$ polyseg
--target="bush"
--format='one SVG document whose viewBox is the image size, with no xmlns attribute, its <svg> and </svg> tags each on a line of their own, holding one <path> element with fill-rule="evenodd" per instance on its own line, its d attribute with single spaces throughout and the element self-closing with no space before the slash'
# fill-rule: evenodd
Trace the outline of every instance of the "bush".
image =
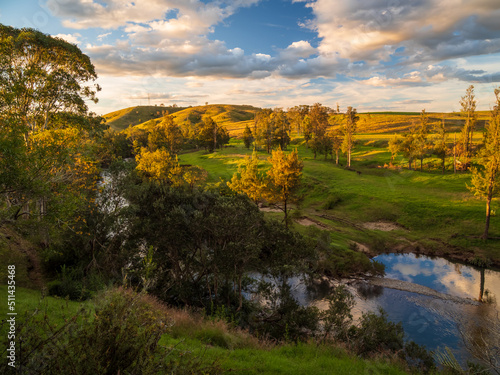
<svg viewBox="0 0 500 375">
<path fill-rule="evenodd" d="M 19 348 L 17 365 L 23 368 L 25 373 L 62 374 L 122 374 L 195 373 L 215 374 L 222 372 L 216 362 L 206 363 L 191 353 L 161 347 L 158 343 L 162 335 L 166 333 L 171 325 L 170 320 L 163 306 L 150 297 L 123 289 L 113 289 L 99 296 L 96 303 L 95 312 L 82 310 L 78 316 L 69 317 L 61 326 L 53 323 L 47 313 L 38 311 L 26 316 L 24 322 L 19 325 L 18 340 L 24 344 Z"/>
</svg>

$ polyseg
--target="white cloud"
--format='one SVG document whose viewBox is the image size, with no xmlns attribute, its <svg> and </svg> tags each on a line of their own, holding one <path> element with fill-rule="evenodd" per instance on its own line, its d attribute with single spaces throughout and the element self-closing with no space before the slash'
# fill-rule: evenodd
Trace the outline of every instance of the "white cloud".
<svg viewBox="0 0 500 375">
<path fill-rule="evenodd" d="M 81 42 L 80 38 L 82 37 L 79 33 L 76 33 L 72 34 L 58 34 L 53 36 L 64 40 L 72 44 L 80 44 Z"/>
</svg>

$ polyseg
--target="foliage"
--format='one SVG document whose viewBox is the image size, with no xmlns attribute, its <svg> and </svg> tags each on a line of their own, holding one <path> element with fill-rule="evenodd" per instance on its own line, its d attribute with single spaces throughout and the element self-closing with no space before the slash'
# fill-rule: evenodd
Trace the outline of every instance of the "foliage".
<svg viewBox="0 0 500 375">
<path fill-rule="evenodd" d="M 341 285 L 334 287 L 327 298 L 329 308 L 322 312 L 322 316 L 324 335 L 325 339 L 331 332 L 335 338 L 339 340 L 343 340 L 347 338 L 348 330 L 352 320 L 352 316 L 351 311 L 355 304 L 353 295 L 348 291 L 344 285 Z"/>
<path fill-rule="evenodd" d="M 264 177 L 259 172 L 258 166 L 259 160 L 255 150 L 250 157 L 246 157 L 244 162 L 238 167 L 238 172 L 234 174 L 230 182 L 228 182 L 228 187 L 237 192 L 244 193 L 255 202 L 258 202 L 262 197 L 266 184 Z"/>
<path fill-rule="evenodd" d="M 217 124 L 212 118 L 207 116 L 204 120 L 198 135 L 198 141 L 200 146 L 205 148 L 208 152 L 212 152 L 218 148 L 222 148 L 225 144 L 229 143 L 229 134 L 225 128 L 217 125 Z"/>
<path fill-rule="evenodd" d="M 286 224 L 288 223 L 288 204 L 297 199 L 295 192 L 299 186 L 302 173 L 303 164 L 299 159 L 297 149 L 286 156 L 282 150 L 272 151 L 272 156 L 268 159 L 271 164 L 271 168 L 266 172 L 269 179 L 265 193 L 265 197 L 269 202 L 274 203 L 279 202 L 283 204 L 283 208 L 285 215 L 284 219 Z"/>
<path fill-rule="evenodd" d="M 191 353 L 160 346 L 159 341 L 163 334 L 167 332 L 172 324 L 161 305 L 149 297 L 125 289 L 114 289 L 100 296 L 94 311 L 90 310 L 83 310 L 76 316 L 68 316 L 65 322 L 61 325 L 54 324 L 53 320 L 46 310 L 38 310 L 26 316 L 18 331 L 17 337 L 22 343 L 16 363 L 26 373 L 61 374 L 114 374 L 118 373 L 137 374 L 156 374 L 160 372 L 173 374 L 200 373 L 214 374 L 223 371 L 216 362 L 205 363 Z"/>
<path fill-rule="evenodd" d="M 349 106 L 345 115 L 344 114 L 345 122 L 342 129 L 344 134 L 344 138 L 342 144 L 342 151 L 348 155 L 347 163 L 347 167 L 351 167 L 351 153 L 354 146 L 355 140 L 354 136 L 356 131 L 357 126 L 356 124 L 359 119 L 356 110 Z"/>
<path fill-rule="evenodd" d="M 243 140 L 244 144 L 247 149 L 250 148 L 250 147 L 254 140 L 254 137 L 252 132 L 250 128 L 247 123 L 243 135 Z"/>
<path fill-rule="evenodd" d="M 179 182 L 181 171 L 177 158 L 173 156 L 162 148 L 152 152 L 144 148 L 143 147 L 136 158 L 137 164 L 136 169 L 141 175 L 145 177 L 161 183 L 172 184 L 178 184 Z"/>
<path fill-rule="evenodd" d="M 485 129 L 484 146 L 480 153 L 480 157 L 479 161 L 483 169 L 475 168 L 472 169 L 472 174 L 471 185 L 467 187 L 477 196 L 486 198 L 486 221 L 485 228 L 482 237 L 485 241 L 488 237 L 491 211 L 491 200 L 500 193 L 500 89 L 495 89 L 496 105 L 491 115 L 491 119 Z"/>
</svg>

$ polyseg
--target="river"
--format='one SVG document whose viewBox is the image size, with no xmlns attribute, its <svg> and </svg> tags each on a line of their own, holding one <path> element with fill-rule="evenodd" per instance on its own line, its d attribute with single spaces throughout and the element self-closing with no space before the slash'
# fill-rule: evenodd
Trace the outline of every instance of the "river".
<svg viewBox="0 0 500 375">
<path fill-rule="evenodd" d="M 386 277 L 397 289 L 381 286 L 366 282 L 347 282 L 348 287 L 355 297 L 356 305 L 353 310 L 354 317 L 359 318 L 363 312 L 377 312 L 380 306 L 387 312 L 390 321 L 401 322 L 408 338 L 432 351 L 444 351 L 444 347 L 449 347 L 460 362 L 464 363 L 470 356 L 464 345 L 463 336 L 467 336 L 476 340 L 484 338 L 486 345 L 499 344 L 500 328 L 498 316 L 500 309 L 496 301 L 500 296 L 500 272 L 472 267 L 452 262 L 442 258 L 433 258 L 411 254 L 384 254 L 373 258 L 386 266 Z M 321 308 L 328 307 L 325 298 L 330 288 L 329 283 L 306 285 L 297 278 L 291 281 L 294 285 L 295 297 L 303 304 L 313 304 Z M 422 292 L 417 292 L 420 285 Z"/>
</svg>

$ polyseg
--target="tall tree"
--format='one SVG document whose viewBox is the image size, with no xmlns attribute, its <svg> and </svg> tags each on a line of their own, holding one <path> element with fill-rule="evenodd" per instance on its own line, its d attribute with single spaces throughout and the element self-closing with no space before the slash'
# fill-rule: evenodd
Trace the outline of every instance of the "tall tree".
<svg viewBox="0 0 500 375">
<path fill-rule="evenodd" d="M 271 117 L 272 109 L 264 109 L 256 114 L 254 121 L 254 133 L 256 146 L 257 145 L 265 148 L 268 153 L 270 153 L 272 147 L 273 141 L 273 133 L 274 135 L 273 122 L 271 121 Z"/>
<path fill-rule="evenodd" d="M 483 233 L 482 238 L 486 240 L 488 236 L 491 212 L 491 202 L 492 198 L 499 195 L 500 191 L 500 89 L 495 89 L 496 104 L 493 110 L 489 121 L 485 128 L 484 142 L 484 146 L 481 151 L 479 157 L 479 162 L 482 168 L 472 168 L 472 176 L 471 185 L 467 186 L 474 195 L 486 198 L 486 216 L 485 229 Z"/>
<path fill-rule="evenodd" d="M 290 142 L 290 134 L 289 136 L 290 128 L 290 124 L 286 115 L 284 111 L 280 108 L 275 108 L 272 113 L 270 117 L 272 124 L 273 133 L 272 136 L 272 145 L 279 146 L 284 151 Z"/>
<path fill-rule="evenodd" d="M 17 29 L 0 24 L 0 112 L 15 119 L 23 129 L 25 143 L 30 147 L 30 139 L 32 135 L 58 125 L 62 125 L 62 121 L 53 121 L 57 114 L 66 112 L 78 116 L 86 116 L 88 108 L 84 100 L 88 99 L 97 102 L 96 92 L 100 90 L 99 86 L 90 84 L 97 78 L 94 68 L 88 56 L 82 53 L 78 47 L 58 38 L 53 37 L 32 29 Z"/>
<path fill-rule="evenodd" d="M 348 158 L 347 161 L 347 167 L 351 167 L 351 153 L 354 146 L 355 140 L 354 136 L 356 131 L 356 124 L 359 119 L 359 117 L 356 110 L 349 106 L 346 113 L 344 117 L 345 121 L 343 128 L 344 137 L 342 145 L 342 151 L 346 153 Z"/>
<path fill-rule="evenodd" d="M 434 127 L 436 133 L 434 141 L 434 154 L 440 158 L 442 162 L 442 173 L 445 174 L 445 167 L 446 157 L 449 152 L 448 143 L 447 145 L 448 135 L 445 126 L 444 117 L 442 121 L 437 123 Z"/>
<path fill-rule="evenodd" d="M 420 160 L 420 171 L 423 172 L 423 159 L 427 156 L 427 152 L 429 148 L 428 141 L 427 141 L 429 130 L 428 120 L 428 116 L 424 109 L 421 113 L 420 118 L 420 123 L 416 130 L 415 139 L 414 138 L 416 149 L 416 153 Z"/>
<path fill-rule="evenodd" d="M 288 204 L 292 201 L 296 199 L 295 193 L 300 183 L 302 174 L 303 164 L 301 160 L 299 159 L 297 149 L 287 155 L 281 150 L 272 150 L 272 156 L 268 159 L 271 164 L 271 168 L 267 171 L 268 182 L 265 194 L 266 199 L 272 203 L 282 203 L 285 216 L 284 219 L 286 225 L 288 225 Z"/>
<path fill-rule="evenodd" d="M 461 114 L 466 118 L 464 126 L 462 130 L 461 138 L 461 142 L 463 147 L 464 156 L 467 164 L 471 156 L 472 156 L 473 136 L 477 119 L 476 108 L 476 103 L 474 91 L 474 86 L 472 85 L 467 88 L 465 96 L 462 97 L 460 101 L 461 109 Z"/>
<path fill-rule="evenodd" d="M 89 58 L 74 45 L 32 29 L 18 29 L 0 24 L 0 140 L 9 140 L 10 147 L 0 150 L 2 160 L 16 160 L 12 165 L 1 163 L 5 173 L 9 178 L 0 182 L 0 191 L 6 192 L 1 198 L 16 219 L 22 211 L 26 217 L 36 213 L 39 218 L 53 217 L 55 222 L 63 222 L 77 206 L 86 203 L 84 199 L 95 193 L 93 188 L 95 184 L 97 149 L 92 141 L 103 134 L 105 127 L 100 118 L 88 113 L 87 100 L 97 102 L 96 93 L 100 88 L 93 84 L 97 76 Z M 80 178 L 84 178 L 87 182 L 79 183 Z"/>
<path fill-rule="evenodd" d="M 324 106 L 319 103 L 315 103 L 310 109 L 309 113 L 311 133 L 312 133 L 312 140 L 311 147 L 313 151 L 315 159 L 317 153 L 324 153 L 326 157 L 330 151 L 331 147 L 331 143 L 326 136 L 326 130 L 328 125 L 329 115 L 330 109 Z"/>
</svg>

